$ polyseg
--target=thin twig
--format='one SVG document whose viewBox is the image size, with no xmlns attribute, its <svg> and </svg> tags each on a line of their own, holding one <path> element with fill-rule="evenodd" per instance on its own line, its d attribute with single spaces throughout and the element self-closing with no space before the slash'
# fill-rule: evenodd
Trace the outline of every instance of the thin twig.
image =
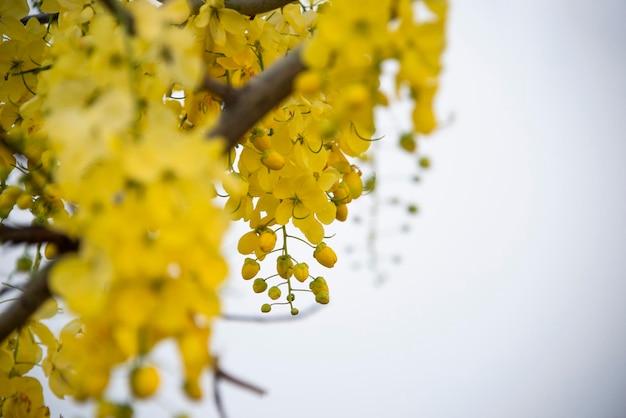
<svg viewBox="0 0 626 418">
<path fill-rule="evenodd" d="M 264 389 L 245 381 L 226 372 L 219 366 L 219 359 L 215 359 L 214 375 L 213 394 L 215 405 L 220 418 L 225 418 L 227 417 L 220 390 L 219 384 L 221 380 L 224 380 L 263 397 L 267 393 Z"/>
<path fill-rule="evenodd" d="M 228 382 L 261 396 L 265 395 L 267 393 L 266 390 L 232 375 L 232 374 L 226 372 L 219 366 L 219 362 L 216 362 L 215 370 L 216 386 L 222 379 Z"/>
</svg>

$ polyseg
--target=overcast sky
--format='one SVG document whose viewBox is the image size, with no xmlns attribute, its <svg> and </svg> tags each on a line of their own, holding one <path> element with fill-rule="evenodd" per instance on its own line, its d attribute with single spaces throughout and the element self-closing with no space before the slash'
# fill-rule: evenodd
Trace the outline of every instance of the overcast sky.
<svg viewBox="0 0 626 418">
<path fill-rule="evenodd" d="M 393 187 L 394 193 L 421 205 L 417 218 L 402 217 L 392 208 L 380 207 L 379 268 L 388 274 L 381 285 L 366 266 L 363 227 L 343 226 L 330 244 L 339 249 L 340 265 L 326 274 L 331 290 L 332 304 L 306 319 L 273 325 L 218 323 L 214 344 L 225 369 L 270 391 L 264 398 L 222 383 L 224 402 L 230 417 L 282 417 L 569 418 L 618 418 L 626 416 L 626 225 L 626 170 L 623 163 L 626 152 L 626 28 L 626 3 L 619 0 L 452 1 L 446 69 L 437 106 L 442 120 L 454 115 L 454 123 L 419 144 L 434 162 L 417 187 L 401 182 L 405 175 L 397 166 L 412 161 L 384 149 L 380 150 L 382 188 Z M 255 314 L 263 301 L 231 285 L 226 307 L 230 312 Z M 170 390 L 156 408 L 147 409 L 141 417 L 169 416 L 182 410 L 177 400 L 169 399 Z M 210 399 L 193 416 L 216 416 Z M 410 235 L 398 233 L 406 219 L 411 223 Z M 356 249 L 352 256 L 340 258 L 348 243 Z M 392 130 L 398 121 L 384 122 L 380 129 Z M 388 257 L 396 253 L 403 263 L 392 264 Z M 359 206 L 366 217 L 369 205 L 362 201 Z"/>
</svg>

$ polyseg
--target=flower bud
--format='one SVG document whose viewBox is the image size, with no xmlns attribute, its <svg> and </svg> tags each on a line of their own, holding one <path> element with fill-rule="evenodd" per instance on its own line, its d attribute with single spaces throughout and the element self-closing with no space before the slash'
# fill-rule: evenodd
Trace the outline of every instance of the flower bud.
<svg viewBox="0 0 626 418">
<path fill-rule="evenodd" d="M 277 264 L 276 268 L 278 273 L 281 278 L 287 279 L 291 277 L 293 273 L 293 262 L 289 255 L 282 255 L 277 258 Z"/>
<path fill-rule="evenodd" d="M 266 313 L 270 312 L 271 310 L 271 305 L 266 303 L 261 306 L 261 312 Z"/>
<path fill-rule="evenodd" d="M 343 204 L 339 204 L 338 203 L 336 212 L 336 216 L 335 216 L 337 220 L 343 222 L 347 219 L 348 215 L 348 209 L 347 205 Z"/>
<path fill-rule="evenodd" d="M 337 189 L 333 192 L 333 199 L 335 202 L 342 203 L 348 203 L 351 201 L 350 190 L 348 186 L 345 182 L 343 182 L 338 185 Z"/>
<path fill-rule="evenodd" d="M 317 303 L 324 304 L 328 304 L 329 302 L 329 295 L 328 291 L 321 291 L 315 295 L 315 299 Z"/>
<path fill-rule="evenodd" d="M 33 205 L 33 196 L 27 193 L 23 193 L 17 198 L 16 203 L 19 209 L 25 210 L 26 209 L 30 209 Z"/>
<path fill-rule="evenodd" d="M 261 159 L 261 163 L 270 169 L 275 170 L 279 170 L 283 168 L 285 164 L 285 160 L 283 156 L 278 152 L 272 149 L 268 149 L 263 152 Z"/>
<path fill-rule="evenodd" d="M 242 267 L 242 271 L 241 272 L 242 276 L 245 280 L 249 280 L 256 276 L 259 271 L 260 271 L 260 267 L 259 263 L 255 260 L 251 258 L 246 258 Z"/>
<path fill-rule="evenodd" d="M 261 136 L 256 136 L 251 138 L 250 140 L 255 148 L 260 151 L 262 152 L 270 148 L 272 144 L 272 142 L 269 136 L 265 135 L 259 135 Z"/>
<path fill-rule="evenodd" d="M 264 292 L 267 288 L 268 286 L 264 279 L 260 278 L 258 278 L 254 280 L 253 285 L 253 291 L 256 293 L 260 293 Z"/>
<path fill-rule="evenodd" d="M 262 252 L 267 253 L 273 250 L 276 244 L 277 237 L 274 231 L 270 229 L 267 229 L 260 234 L 258 241 L 258 246 Z"/>
<path fill-rule="evenodd" d="M 268 291 L 268 295 L 270 299 L 275 300 L 276 300 L 281 297 L 281 292 L 280 288 L 276 286 L 272 286 Z"/>
<path fill-rule="evenodd" d="M 315 278 L 309 285 L 310 290 L 316 295 L 321 292 L 324 291 L 328 292 L 328 287 L 326 282 L 324 278 L 320 276 L 320 277 Z"/>
<path fill-rule="evenodd" d="M 133 370 L 131 374 L 130 383 L 133 395 L 138 398 L 145 398 L 154 394 L 158 388 L 159 384 L 159 374 L 155 367 L 141 367 Z"/>
<path fill-rule="evenodd" d="M 58 249 L 56 245 L 50 242 L 46 244 L 44 251 L 44 255 L 47 259 L 51 259 L 55 258 L 58 253 Z"/>
<path fill-rule="evenodd" d="M 293 273 L 294 275 L 299 282 L 303 282 L 306 281 L 309 275 L 309 269 L 307 264 L 305 263 L 298 263 L 294 266 Z"/>
<path fill-rule="evenodd" d="M 332 248 L 327 246 L 323 241 L 322 243 L 318 244 L 314 251 L 314 258 L 322 265 L 329 268 L 333 267 L 337 261 L 337 256 Z"/>
<path fill-rule="evenodd" d="M 33 262 L 31 258 L 27 255 L 23 255 L 17 259 L 16 266 L 17 271 L 24 272 L 29 271 L 32 267 Z"/>
<path fill-rule="evenodd" d="M 415 151 L 417 147 L 417 145 L 412 133 L 405 133 L 407 134 L 403 134 L 400 138 L 400 147 L 404 149 L 405 151 L 410 152 L 410 153 Z"/>
</svg>

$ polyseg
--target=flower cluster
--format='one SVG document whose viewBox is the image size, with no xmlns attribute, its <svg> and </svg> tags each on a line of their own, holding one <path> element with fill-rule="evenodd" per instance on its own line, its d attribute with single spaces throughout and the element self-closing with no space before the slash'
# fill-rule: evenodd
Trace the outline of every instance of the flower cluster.
<svg viewBox="0 0 626 418">
<path fill-rule="evenodd" d="M 49 289 L 55 297 L 22 327 L 0 343 L 0 416 L 46 416 L 40 382 L 26 374 L 40 364 L 55 396 L 102 400 L 113 368 L 126 367 L 132 396 L 143 399 L 154 394 L 160 384 L 158 365 L 151 364 L 150 351 L 166 338 L 177 342 L 184 370 L 183 390 L 190 398 L 201 398 L 200 376 L 212 363 L 209 342 L 212 320 L 220 314 L 219 292 L 228 270 L 220 249 L 229 221 L 244 221 L 249 226 L 236 247 L 244 257 L 240 275 L 270 299 L 260 307 L 266 313 L 276 305 L 287 305 L 294 316 L 296 293 L 301 291 L 322 305 L 330 302 L 329 285 L 316 268 L 332 268 L 339 261 L 327 238 L 327 226 L 349 218 L 349 205 L 365 191 L 358 159 L 366 155 L 375 134 L 373 107 L 389 103 L 377 89 L 383 60 L 399 60 L 398 88 L 408 87 L 414 100 L 413 133 L 428 133 L 436 127 L 431 105 L 437 86 L 447 5 L 445 0 L 350 0 L 303 5 L 294 3 L 249 17 L 225 6 L 224 0 L 205 0 L 196 11 L 187 0 L 170 0 L 157 7 L 151 1 L 42 0 L 36 4 L 49 19 L 24 18 L 30 13 L 26 0 L 0 0 L 0 219 L 6 220 L 14 210 L 29 211 L 33 223 L 77 243 L 75 251 L 59 252 L 53 243 L 39 242 L 34 256 L 26 254 L 18 259 L 16 271 L 34 274 L 46 268 Z M 232 103 L 227 95 L 203 85 L 208 78 L 233 91 L 247 85 L 288 54 L 296 54 L 307 69 L 295 77 L 291 95 L 261 118 L 228 152 L 211 132 Z M 76 316 L 55 335 L 40 321 L 57 313 L 57 303 Z M 310 260 L 296 256 L 291 244 L 309 246 Z M 417 15 L 417 2 L 430 11 L 426 18 Z M 101 414 L 116 406 L 103 401 Z"/>
</svg>

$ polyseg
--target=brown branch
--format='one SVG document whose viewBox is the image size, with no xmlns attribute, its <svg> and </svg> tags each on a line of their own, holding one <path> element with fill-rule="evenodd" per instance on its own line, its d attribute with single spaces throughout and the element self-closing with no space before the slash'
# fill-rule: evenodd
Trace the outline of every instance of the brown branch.
<svg viewBox="0 0 626 418">
<path fill-rule="evenodd" d="M 53 264 L 52 262 L 33 275 L 31 279 L 24 289 L 23 294 L 4 311 L 0 315 L 0 343 L 10 336 L 12 332 L 22 327 L 27 321 L 37 310 L 51 295 L 47 282 L 50 269 Z"/>
<path fill-rule="evenodd" d="M 228 103 L 234 100 L 237 90 L 231 86 L 225 83 L 219 81 L 211 77 L 205 76 L 202 81 L 201 85 L 199 86 L 199 90 L 205 90 L 213 93 L 223 99 L 224 103 Z"/>
<path fill-rule="evenodd" d="M 248 16 L 252 16 L 263 13 L 283 7 L 288 4 L 294 2 L 294 0 L 224 0 L 225 7 L 235 10 L 244 15 Z"/>
<path fill-rule="evenodd" d="M 4 225 L 0 225 L 0 242 L 17 244 L 21 243 L 32 244 L 42 243 L 46 242 L 55 244 L 60 252 L 76 251 L 78 248 L 78 243 L 64 235 L 42 226 L 14 227 Z"/>
<path fill-rule="evenodd" d="M 274 64 L 267 70 L 255 77 L 243 87 L 235 90 L 231 100 L 226 105 L 219 118 L 217 126 L 209 133 L 209 137 L 215 137 L 220 136 L 226 139 L 227 149 L 232 148 L 246 132 L 254 126 L 262 117 L 292 93 L 293 82 L 297 75 L 306 69 L 300 57 L 300 52 L 298 48 Z"/>
<path fill-rule="evenodd" d="M 10 305 L 8 309 L 0 313 L 0 342 L 4 341 L 13 331 L 22 327 L 28 319 L 51 295 L 47 282 L 49 271 L 53 263 L 49 263 L 47 266 L 35 273 L 25 287 L 20 297 Z M 64 235 L 50 230 L 42 226 L 20 227 L 11 227 L 0 224 L 0 242 L 17 244 L 22 243 L 32 244 L 45 242 L 53 243 L 57 246 L 59 253 L 64 253 L 78 250 L 78 243 Z"/>
<path fill-rule="evenodd" d="M 243 15 L 252 16 L 280 8 L 290 3 L 295 2 L 295 0 L 224 0 L 224 4 L 226 8 L 232 9 L 237 11 Z M 196 14 L 204 3 L 204 0 L 188 0 L 188 3 L 193 14 Z"/>
</svg>

